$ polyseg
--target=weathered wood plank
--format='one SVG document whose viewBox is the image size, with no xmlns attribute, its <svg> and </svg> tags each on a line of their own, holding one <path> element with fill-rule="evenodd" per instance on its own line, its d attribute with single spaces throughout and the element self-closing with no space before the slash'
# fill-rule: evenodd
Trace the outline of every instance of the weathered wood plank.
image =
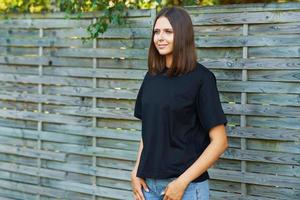
<svg viewBox="0 0 300 200">
<path fill-rule="evenodd" d="M 126 99 L 132 99 L 132 100 L 136 98 L 137 92 L 136 90 L 130 90 L 118 88 L 117 86 L 113 88 L 105 88 L 102 84 L 102 88 L 98 88 L 78 87 L 74 87 L 62 86 L 58 87 L 52 86 L 54 87 L 48 86 L 44 86 L 44 89 L 45 93 L 50 94 L 61 94 L 74 96 L 87 97 L 96 97 L 105 98 Z M 136 87 L 135 89 L 139 89 L 140 85 L 139 83 L 135 83 Z"/>
<path fill-rule="evenodd" d="M 253 195 L 244 195 L 233 193 L 226 192 L 212 191 L 211 194 L 211 199 L 214 200 L 274 200 L 274 198 L 261 197 L 256 195 L 252 196 Z M 288 199 L 291 200 L 293 199 Z"/>
<path fill-rule="evenodd" d="M 239 12 L 250 12 L 255 11 L 253 12 L 261 11 L 259 12 L 270 11 L 276 11 L 299 10 L 300 6 L 300 2 L 293 2 L 279 3 L 271 2 L 269 3 L 257 3 L 237 4 L 220 5 L 212 6 L 185 6 L 186 10 L 191 14 L 198 13 L 221 13 L 234 12 L 232 13 Z"/>
<path fill-rule="evenodd" d="M 243 25 L 241 24 L 234 24 L 226 25 L 218 24 L 216 25 L 195 25 L 193 26 L 195 38 L 202 36 L 210 37 L 211 36 L 216 37 L 214 36 L 219 36 L 223 37 L 227 35 L 228 36 L 241 36 L 243 33 Z M 253 26 L 255 26 L 254 24 Z"/>
<path fill-rule="evenodd" d="M 214 179 L 218 179 L 231 181 L 238 182 L 243 182 L 261 185 L 266 185 L 282 187 L 286 187 L 297 188 L 299 189 L 300 184 L 299 183 L 300 179 L 298 177 L 294 177 L 278 176 L 274 175 L 260 174 L 256 173 L 232 171 L 228 170 L 214 169 L 209 169 L 208 171 L 212 178 Z"/>
<path fill-rule="evenodd" d="M 300 69 L 300 60 L 297 58 L 262 58 L 259 57 L 255 58 L 238 58 L 234 59 L 228 58 L 220 58 L 212 59 L 204 58 L 200 60 L 200 63 L 210 69 L 258 69 L 287 69 L 285 70 L 292 69 Z"/>
<path fill-rule="evenodd" d="M 26 74 L 30 75 L 34 74 L 38 74 L 38 68 L 33 66 L 23 65 L 22 66 L 9 64 L 0 64 L 0 73 L 10 73 L 15 74 L 16 72 L 16 74 L 20 72 L 21 71 L 22 71 L 22 75 L 23 74 L 27 75 Z"/>
<path fill-rule="evenodd" d="M 9 18 L 11 19 L 4 19 L 0 20 L 0 27 L 11 28 L 13 28 L 17 26 L 19 28 L 28 28 L 33 29 L 33 28 L 37 29 L 42 28 L 60 28 L 79 27 L 83 28 L 82 27 L 86 28 L 91 24 L 92 20 L 92 19 L 85 18 L 87 19 L 35 19 L 31 18 L 23 19 L 13 19 Z M 152 20 L 147 17 L 140 17 L 138 18 L 129 18 L 125 21 L 126 25 L 110 25 L 113 27 L 128 27 L 132 26 L 137 27 L 150 27 L 152 23 Z"/>
<path fill-rule="evenodd" d="M 131 28 L 110 28 L 104 33 L 99 35 L 98 38 L 104 39 L 105 38 L 117 38 L 115 39 L 125 38 L 135 40 L 139 38 L 150 38 L 151 30 L 150 28 L 144 28 L 135 27 Z M 80 28 L 56 29 L 49 29 L 45 30 L 44 35 L 46 37 L 66 38 L 75 37 L 89 37 L 89 33 L 86 28 L 82 28 L 78 27 Z"/>
<path fill-rule="evenodd" d="M 126 170 L 131 171 L 134 167 L 135 163 L 134 161 L 130 161 L 115 159 L 107 158 L 97 157 L 97 165 L 101 165 L 102 167 L 113 168 Z"/>
<path fill-rule="evenodd" d="M 235 92 L 260 93 L 282 93 L 299 94 L 300 92 L 300 83 L 286 83 L 274 82 L 244 81 L 224 81 L 218 80 L 217 83 L 219 91 Z"/>
<path fill-rule="evenodd" d="M 300 101 L 297 99 L 299 98 L 298 95 L 294 94 L 276 94 L 276 96 L 273 94 L 258 94 L 254 93 L 252 94 L 248 94 L 248 102 L 252 104 L 274 105 L 287 106 L 300 106 Z M 235 101 L 232 101 L 232 102 L 236 102 Z M 240 101 L 236 101 L 237 102 L 239 102 Z"/>
<path fill-rule="evenodd" d="M 0 154 L 0 161 L 7 162 L 7 163 L 11 162 L 12 163 L 35 167 L 36 165 L 36 158 L 32 158 L 18 155 L 8 154 Z"/>
<path fill-rule="evenodd" d="M 267 12 L 243 12 L 242 16 L 240 12 L 234 13 L 216 13 L 196 14 L 191 16 L 192 21 L 194 26 L 195 25 L 200 25 L 227 24 L 256 24 L 269 23 L 290 22 L 299 22 L 300 14 L 298 11 L 281 11 L 279 16 L 277 12 L 269 12 L 265 11 Z"/>
<path fill-rule="evenodd" d="M 0 73 L 0 78 L 2 81 L 13 82 L 20 82 L 36 84 L 47 84 L 64 85 L 83 86 L 90 86 L 91 84 L 91 80 L 89 79 L 82 79 L 69 77 L 49 76 L 45 75 L 41 76 L 35 75 L 26 75 L 14 74 Z"/>
<path fill-rule="evenodd" d="M 97 146 L 99 146 L 107 148 L 114 148 L 127 150 L 136 151 L 138 149 L 139 143 L 125 140 L 113 139 L 105 138 L 101 138 L 103 139 L 97 139 Z"/>
<path fill-rule="evenodd" d="M 11 91 L 5 91 L 1 90 L 0 93 L 0 99 L 5 100 L 27 102 L 41 103 L 46 104 L 50 104 L 69 105 L 75 105 L 80 106 L 84 105 L 87 106 L 91 106 L 90 103 L 86 102 L 81 98 L 79 97 L 63 96 L 53 95 L 41 94 L 23 93 Z M 9 88 L 4 87 L 7 89 Z"/>
<path fill-rule="evenodd" d="M 122 190 L 126 190 L 130 191 L 132 190 L 132 186 L 131 185 L 128 181 L 113 179 L 105 178 L 101 177 L 97 177 L 97 184 L 102 186 L 105 187 L 116 188 Z"/>
<path fill-rule="evenodd" d="M 266 198 L 268 199 L 270 198 L 275 199 L 279 198 L 292 200 L 296 198 L 297 196 L 297 191 L 294 190 L 290 188 L 281 187 L 269 186 L 259 185 L 248 183 L 247 186 L 248 197 L 252 199 L 251 197 L 258 197 L 258 199 L 262 198 Z M 215 195 L 230 196 L 230 194 L 240 194 L 241 192 L 241 187 L 239 183 L 238 182 L 226 181 L 221 181 L 213 179 L 209 179 L 210 187 L 210 194 L 211 196 Z M 217 192 L 219 194 L 214 194 Z M 256 194 L 256 190 L 258 191 Z"/>
<path fill-rule="evenodd" d="M 261 81 L 265 81 L 284 82 L 300 82 L 300 70 L 252 70 L 248 72 L 248 80 Z"/>
<path fill-rule="evenodd" d="M 115 108 L 116 109 L 108 108 L 96 108 L 86 107 L 80 106 L 82 107 L 74 106 L 58 106 L 44 105 L 45 109 L 50 112 L 59 113 L 65 115 L 79 116 L 86 117 L 93 117 L 93 116 L 97 117 L 106 118 L 123 119 L 127 119 L 129 120 L 136 119 L 133 115 L 133 111 L 128 109 L 126 110 Z M 1 113 L 0 111 L 0 115 L 1 117 Z"/>
<path fill-rule="evenodd" d="M 16 28 L 14 27 L 23 28 L 31 28 L 29 29 L 36 28 L 36 29 L 43 28 L 57 28 L 76 27 L 83 27 L 87 28 L 88 26 L 91 22 L 91 20 L 87 19 L 75 20 L 77 19 L 33 19 L 30 18 L 26 19 L 8 19 L 0 20 L 0 27 L 11 28 Z"/>
<path fill-rule="evenodd" d="M 44 184 L 50 187 L 57 188 L 59 188 L 57 189 L 63 188 L 68 191 L 72 191 L 79 192 L 87 194 L 94 194 L 98 196 L 118 199 L 131 200 L 133 196 L 131 191 L 119 190 L 111 188 L 104 187 L 98 186 L 97 187 L 85 184 L 75 183 L 77 182 L 63 181 L 56 181 L 50 180 Z"/>
<path fill-rule="evenodd" d="M 19 155 L 31 157 L 35 157 L 35 158 L 39 157 L 43 159 L 47 159 L 61 161 L 65 161 L 65 156 L 67 156 L 63 153 L 52 152 L 43 150 L 31 149 L 27 148 L 17 147 L 5 145 L 1 145 L 0 148 L 0 152 L 3 153 L 7 153 Z"/>
<path fill-rule="evenodd" d="M 44 65 L 48 65 L 50 60 L 46 57 L 42 57 L 36 56 L 35 57 L 29 56 L 19 56 L 5 55 L 0 55 L 0 63 L 13 64 L 20 64 L 24 65 L 25 64 L 32 65 L 36 65 L 40 64 Z"/>
<path fill-rule="evenodd" d="M 147 55 L 147 51 L 143 49 L 105 49 L 105 52 L 104 49 L 81 48 L 71 49 L 72 48 L 65 49 L 62 48 L 57 50 L 53 53 L 54 56 L 61 57 L 85 57 L 92 58 L 90 57 L 99 58 L 118 58 L 123 59 L 127 58 L 134 59 L 145 59 Z"/>
<path fill-rule="evenodd" d="M 61 132 L 72 135 L 81 135 L 93 137 L 107 138 L 114 139 L 119 139 L 138 142 L 140 140 L 141 132 L 140 130 L 130 129 L 132 130 L 117 128 L 119 129 L 115 129 L 96 127 L 95 128 L 76 125 L 66 125 L 48 124 L 50 125 L 45 125 L 45 131 L 49 130 L 59 132 Z"/>
<path fill-rule="evenodd" d="M 140 79 L 145 76 L 145 75 L 147 71 L 145 70 L 138 70 L 130 69 L 132 70 L 124 69 L 94 69 L 78 68 L 77 67 L 75 71 L 74 68 L 68 67 L 51 67 L 53 68 L 46 69 L 44 73 L 55 76 L 61 75 L 59 76 L 78 77 L 83 77 L 104 78 L 117 78 L 122 79 L 120 78 L 127 79 Z"/>
<path fill-rule="evenodd" d="M 299 118 L 291 117 L 282 117 L 284 118 L 276 117 L 271 117 L 263 116 L 265 117 L 253 116 L 248 116 L 247 119 L 247 124 L 250 126 L 256 127 L 271 128 L 291 129 L 298 130 L 300 129 Z M 274 123 L 275 122 L 277 123 Z"/>
<path fill-rule="evenodd" d="M 0 63 L 9 64 L 17 64 L 22 66 L 27 64 L 30 65 L 44 65 L 43 68 L 46 68 L 50 66 L 59 66 L 80 67 L 86 67 L 91 68 L 92 64 L 92 59 L 88 58 L 84 58 L 60 57 L 54 57 L 50 55 L 48 56 L 18 56 L 6 55 L 4 56 L 0 56 Z M 115 58 L 113 59 L 109 58 L 107 59 L 100 59 L 98 60 L 102 62 L 98 62 L 97 67 L 98 68 L 116 68 L 121 69 L 119 68 L 128 69 L 145 69 L 147 68 L 146 59 L 142 60 L 132 59 L 119 59 Z"/>
<path fill-rule="evenodd" d="M 271 163 L 291 164 L 292 165 L 300 165 L 300 155 L 295 153 L 291 154 L 292 153 L 282 153 L 270 151 L 256 150 L 242 150 L 240 149 L 228 148 L 221 157 L 223 158 L 230 159 L 240 160 L 253 161 L 257 161 Z"/>
<path fill-rule="evenodd" d="M 37 195 L 25 193 L 26 192 L 21 192 L 13 190 L 14 188 L 9 189 L 7 188 L 0 188 L 0 196 L 2 197 L 6 197 L 16 199 L 27 199 L 38 200 L 38 199 Z"/>
<path fill-rule="evenodd" d="M 296 23 L 288 22 L 290 23 L 285 23 L 267 24 L 260 24 L 250 25 L 249 28 L 249 34 L 254 35 L 262 33 L 267 34 L 275 34 L 273 33 L 280 34 L 298 34 L 300 33 L 300 29 L 299 22 L 294 22 Z"/>
<path fill-rule="evenodd" d="M 268 116 L 287 117 L 291 117 L 300 116 L 300 107 L 289 107 L 279 106 L 267 105 L 269 106 L 264 105 L 260 105 L 242 104 L 227 104 L 223 103 L 222 106 L 225 112 L 231 114 L 247 115 L 264 116 Z"/>
<path fill-rule="evenodd" d="M 91 145 L 91 139 L 90 139 L 83 133 L 74 134 L 56 133 L 58 132 L 42 131 L 31 130 L 12 128 L 4 127 L 0 127 L 1 133 L 0 131 L 0 136 L 2 136 L 18 138 L 25 140 L 29 139 L 32 140 L 36 140 L 40 139 L 40 140 L 56 142 L 61 143 L 67 143 L 76 144 L 87 145 Z M 28 142 L 25 143 L 28 144 Z"/>
<path fill-rule="evenodd" d="M 65 163 L 59 164 L 61 163 L 48 162 L 47 165 L 47 167 L 52 169 L 64 171 L 69 172 L 79 173 L 96 176 L 105 177 L 114 179 L 130 181 L 130 177 L 131 171 L 127 171 L 118 169 L 114 169 L 101 167 L 95 167 L 83 165 L 73 164 L 69 164 Z"/>
<path fill-rule="evenodd" d="M 195 42 L 197 47 L 241 47 L 245 46 L 249 47 L 270 46 L 291 46 L 300 45 L 300 39 L 297 33 L 293 35 L 268 35 L 262 36 L 263 35 L 234 36 L 226 36 L 218 37 L 220 36 L 215 37 L 215 36 L 206 37 L 200 36 L 195 38 Z"/>
<path fill-rule="evenodd" d="M 233 137 L 245 138 L 262 139 L 269 140 L 288 141 L 300 141 L 300 132 L 299 130 L 295 130 L 281 129 L 280 128 L 274 129 L 263 128 L 245 127 L 229 127 L 227 128 L 228 136 Z"/>
<path fill-rule="evenodd" d="M 73 124 L 90 125 L 90 123 L 91 123 L 89 119 L 76 116 L 67 116 L 59 114 L 54 114 L 35 112 L 25 111 L 5 110 L 0 110 L 0 116 L 3 117 L 8 117 L 16 119 L 31 120 L 42 121 L 46 122 L 63 123 Z"/>
<path fill-rule="evenodd" d="M 148 49 L 150 45 L 150 39 L 146 38 L 140 38 L 142 39 L 136 38 L 135 40 L 127 39 L 109 39 L 103 38 L 105 39 L 98 39 L 97 44 L 98 47 L 109 49 L 109 48 L 120 49 L 140 49 L 145 50 L 143 49 Z M 122 57 L 121 58 L 122 60 Z"/>
<path fill-rule="evenodd" d="M 276 199 L 280 199 L 291 200 L 298 199 L 300 192 L 299 190 L 291 188 L 284 187 L 264 186 L 253 184 L 249 184 L 248 189 L 248 194 L 251 195 L 261 196 Z"/>
<path fill-rule="evenodd" d="M 110 158 L 121 159 L 134 161 L 135 160 L 137 155 L 135 151 L 122 150 L 98 147 L 88 146 L 83 146 L 71 144 L 66 144 L 62 145 L 55 143 L 47 142 L 43 142 L 43 147 L 49 150 L 54 150 L 52 151 L 58 150 L 62 152 L 75 154 L 84 155 L 96 156 Z"/>
<path fill-rule="evenodd" d="M 281 164 L 271 163 L 252 162 L 251 162 L 248 162 L 247 165 L 247 170 L 250 172 L 264 174 L 269 174 L 287 176 L 300 177 L 300 166 L 292 165 Z M 231 170 L 230 167 L 229 170 Z"/>
<path fill-rule="evenodd" d="M 28 175 L 24 174 L 14 173 L 6 171 L 1 170 L 0 173 L 0 180 L 2 179 L 7 180 L 19 182 L 23 182 L 24 184 L 28 184 L 37 185 L 38 183 L 38 178 L 35 176 Z M 1 189 L 1 185 L 0 187 Z"/>
<path fill-rule="evenodd" d="M 38 47 L 26 47 L 21 46 L 15 47 L 17 46 L 4 47 L 0 46 L 0 52 L 4 52 L 0 55 L 5 55 L 22 56 L 38 56 Z"/>
<path fill-rule="evenodd" d="M 255 47 L 249 48 L 249 56 L 252 57 L 260 58 L 267 57 L 285 57 L 298 58 L 300 57 L 299 46 L 298 46 L 294 45 L 296 46 L 278 47 L 272 47 L 274 46 L 266 47 Z"/>
<path fill-rule="evenodd" d="M 65 176 L 65 172 L 54 170 L 47 169 L 34 167 L 27 166 L 23 165 L 19 165 L 12 163 L 10 163 L 0 162 L 0 169 L 11 172 L 18 173 L 26 174 L 35 176 L 46 177 L 60 180 L 64 180 Z"/>
<path fill-rule="evenodd" d="M 52 66 L 50 65 L 57 66 L 65 66 L 82 67 L 84 66 L 89 67 L 93 64 L 91 59 L 86 59 L 82 58 L 78 59 L 79 58 L 60 58 L 54 57 L 48 56 L 50 57 L 44 56 L 36 56 L 38 55 L 32 56 L 20 56 L 6 55 L 4 56 L 0 56 L 0 63 L 11 64 L 16 64 L 25 65 L 23 64 L 32 65 L 43 65 L 48 66 L 46 65 Z"/>
<path fill-rule="evenodd" d="M 265 141 L 257 139 L 248 139 L 247 142 L 247 147 L 248 149 L 257 150 L 262 150 L 276 152 L 282 152 L 299 154 L 300 153 L 300 149 L 299 147 L 300 141 L 296 142 L 297 141 L 271 141 L 269 140 Z"/>
<path fill-rule="evenodd" d="M 11 28 L 9 28 L 1 27 L 0 32 L 0 36 L 3 37 L 22 37 L 20 36 L 27 37 L 38 36 L 39 34 L 37 29 L 22 29 L 17 27 Z M 1 18 L 3 16 L 0 16 L 0 20 Z"/>
<path fill-rule="evenodd" d="M 72 140 L 76 140 L 80 137 L 77 136 L 94 137 L 99 137 L 103 138 L 116 139 L 132 141 L 138 142 L 140 139 L 140 131 L 130 130 L 113 129 L 103 128 L 93 128 L 76 125 L 53 125 L 49 127 L 56 132 L 43 130 L 44 131 L 30 130 L 18 128 L 4 127 L 0 127 L 0 135 L 4 135 L 9 136 L 30 139 L 36 139 L 41 138 L 42 140 L 55 141 L 61 141 L 62 137 L 68 137 L 68 141 L 72 143 Z M 58 139 L 54 137 L 50 137 L 53 133 Z M 62 133 L 56 133 L 60 131 Z M 61 135 L 61 138 L 58 136 Z"/>
<path fill-rule="evenodd" d="M 234 59 L 226 58 L 218 58 L 214 59 L 202 58 L 199 62 L 205 66 L 211 69 L 287 69 L 300 69 L 300 62 L 298 58 L 245 58 L 247 59 L 239 58 Z M 86 58 L 82 58 L 78 59 L 74 58 L 43 57 L 35 56 L 37 57 L 15 56 L 8 55 L 6 56 L 0 56 L 0 63 L 6 64 L 37 65 L 41 64 L 47 66 L 51 63 L 51 65 L 56 66 L 85 67 L 90 67 L 92 64 L 91 60 Z M 104 59 L 99 63 L 99 67 L 124 69 L 128 68 L 132 69 L 137 68 L 147 70 L 147 65 L 146 60 L 122 60 L 114 59 L 108 58 L 110 59 Z"/>
<path fill-rule="evenodd" d="M 0 87 L 1 91 L 12 91 L 25 94 L 26 93 L 37 93 L 38 89 L 38 85 L 29 84 L 19 83 L 2 82 L 0 80 Z"/>
<path fill-rule="evenodd" d="M 61 198 L 63 198 L 65 192 L 59 189 L 61 189 L 62 188 L 54 189 L 49 187 L 45 187 L 41 186 L 27 184 L 16 182 L 9 181 L 0 179 L 0 187 L 3 188 L 10 189 L 14 188 L 15 191 L 34 194 L 40 194 L 52 197 Z"/>
<path fill-rule="evenodd" d="M 76 47 L 80 47 L 87 48 L 92 46 L 91 42 L 84 43 L 79 39 L 58 38 L 37 38 L 39 37 L 33 38 L 24 38 L 4 37 L 0 37 L 0 40 L 1 46 L 6 46 L 10 47 L 14 46 L 33 47 L 50 47 L 54 48 L 59 47 L 67 47 L 71 46 Z"/>
<path fill-rule="evenodd" d="M 0 139 L 0 145 L 5 145 L 18 146 L 25 147 L 31 149 L 35 148 L 37 144 L 37 142 L 33 140 L 28 140 L 19 138 L 15 138 L 3 136 L 1 134 Z"/>
</svg>

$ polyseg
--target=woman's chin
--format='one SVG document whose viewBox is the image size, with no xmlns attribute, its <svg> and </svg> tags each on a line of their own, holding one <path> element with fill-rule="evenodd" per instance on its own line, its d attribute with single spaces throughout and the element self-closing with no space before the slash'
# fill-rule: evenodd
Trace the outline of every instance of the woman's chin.
<svg viewBox="0 0 300 200">
<path fill-rule="evenodd" d="M 160 55 L 167 55 L 171 53 L 171 51 L 158 51 Z"/>
</svg>

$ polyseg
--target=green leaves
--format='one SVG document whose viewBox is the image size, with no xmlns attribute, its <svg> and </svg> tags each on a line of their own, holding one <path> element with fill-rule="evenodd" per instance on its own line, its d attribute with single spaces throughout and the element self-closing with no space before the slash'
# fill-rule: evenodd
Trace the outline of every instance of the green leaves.
<svg viewBox="0 0 300 200">
<path fill-rule="evenodd" d="M 57 1 L 49 0 L 0 0 L 0 13 L 2 12 L 6 13 L 13 12 L 22 12 L 20 13 L 28 12 L 32 13 L 37 12 L 50 12 L 54 10 L 58 10 L 66 13 L 66 18 L 70 18 L 70 16 L 80 18 L 84 12 L 98 11 L 102 11 L 104 14 L 97 18 L 94 22 L 89 25 L 87 29 L 89 36 L 84 38 L 82 38 L 84 43 L 87 40 L 94 39 L 105 32 L 106 32 L 110 25 L 120 25 L 125 24 L 125 20 L 126 14 L 125 9 L 133 8 L 134 9 L 144 9 L 155 8 L 159 9 L 164 6 L 177 5 L 193 5 L 202 4 L 198 2 L 218 2 L 218 0 L 204 0 L 200 1 L 196 0 L 135 0 L 137 1 L 129 0 L 55 0 Z"/>
<path fill-rule="evenodd" d="M 98 37 L 99 35 L 104 33 L 107 29 L 109 25 L 109 24 L 120 25 L 124 24 L 125 22 L 124 17 L 125 13 L 124 10 L 126 7 L 125 2 L 122 1 L 120 2 L 117 1 L 115 4 L 107 5 L 107 8 L 102 12 L 104 12 L 103 16 L 97 18 L 96 22 L 89 25 L 87 29 L 87 30 L 89 33 L 90 34 L 88 38 L 85 38 L 85 40 L 89 39 L 93 39 Z M 98 7 L 100 5 L 94 5 L 94 7 Z"/>
</svg>

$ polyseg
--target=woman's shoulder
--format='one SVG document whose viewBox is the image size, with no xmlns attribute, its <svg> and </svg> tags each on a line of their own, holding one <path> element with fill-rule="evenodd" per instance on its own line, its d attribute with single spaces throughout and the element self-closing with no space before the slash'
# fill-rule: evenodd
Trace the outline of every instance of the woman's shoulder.
<svg viewBox="0 0 300 200">
<path fill-rule="evenodd" d="M 202 79 L 206 79 L 205 78 L 214 76 L 213 72 L 208 68 L 204 65 L 198 62 L 197 63 L 197 64 L 195 72 L 198 77 L 198 78 Z"/>
</svg>

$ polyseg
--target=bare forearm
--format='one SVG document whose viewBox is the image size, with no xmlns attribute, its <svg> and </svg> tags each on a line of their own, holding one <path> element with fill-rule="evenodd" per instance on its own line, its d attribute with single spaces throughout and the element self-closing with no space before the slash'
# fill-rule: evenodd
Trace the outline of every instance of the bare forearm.
<svg viewBox="0 0 300 200">
<path fill-rule="evenodd" d="M 141 154 L 143 147 L 143 142 L 142 138 L 141 138 L 139 146 L 137 158 L 136 163 L 132 172 L 132 174 L 136 175 L 137 170 L 140 160 Z"/>
<path fill-rule="evenodd" d="M 225 153 L 224 152 L 227 148 L 227 144 L 216 141 L 212 141 L 207 147 L 198 159 L 182 174 L 180 175 L 179 179 L 181 179 L 184 183 L 188 184 L 205 172 L 208 169 L 217 161 L 221 154 Z"/>
</svg>

